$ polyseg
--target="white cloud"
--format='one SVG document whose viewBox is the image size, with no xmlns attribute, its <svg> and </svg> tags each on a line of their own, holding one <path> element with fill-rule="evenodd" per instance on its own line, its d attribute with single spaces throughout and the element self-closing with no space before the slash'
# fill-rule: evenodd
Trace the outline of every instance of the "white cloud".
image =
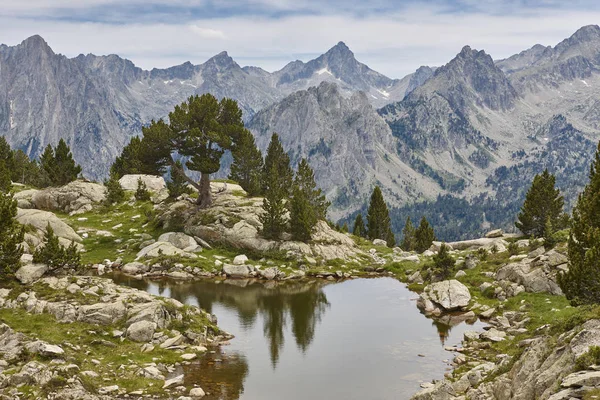
<svg viewBox="0 0 600 400">
<path fill-rule="evenodd" d="M 203 38 L 225 39 L 226 37 L 225 33 L 222 31 L 209 28 L 202 27 L 196 24 L 192 24 L 190 27 L 191 31 Z"/>
<path fill-rule="evenodd" d="M 309 60 L 342 40 L 355 52 L 357 58 L 374 69 L 394 78 L 401 77 L 422 65 L 440 65 L 447 62 L 467 44 L 476 49 L 484 49 L 495 58 L 504 58 L 538 43 L 552 45 L 569 36 L 579 27 L 600 21 L 600 11 L 560 11 L 544 10 L 532 15 L 443 14 L 436 8 L 420 6 L 395 13 L 386 13 L 375 16 L 355 17 L 347 15 L 302 15 L 270 18 L 233 16 L 225 18 L 197 19 L 184 23 L 159 23 L 155 22 L 116 24 L 83 22 L 22 17 L 16 18 L 0 16 L 0 41 L 13 46 L 34 33 L 43 36 L 54 50 L 71 57 L 83 53 L 106 54 L 115 53 L 130 59 L 142 68 L 167 67 L 187 61 L 199 63 L 226 49 L 241 65 L 255 65 L 273 71 L 296 59 Z M 284 0 L 259 0 L 262 4 L 268 1 L 285 4 Z M 91 0 L 98 3 L 114 0 Z"/>
</svg>

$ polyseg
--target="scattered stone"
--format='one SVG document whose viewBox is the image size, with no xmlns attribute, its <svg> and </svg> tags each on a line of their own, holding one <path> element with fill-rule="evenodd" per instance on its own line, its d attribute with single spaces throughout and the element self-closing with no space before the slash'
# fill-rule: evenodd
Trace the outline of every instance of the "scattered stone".
<svg viewBox="0 0 600 400">
<path fill-rule="evenodd" d="M 170 379 L 166 380 L 163 386 L 163 389 L 170 388 L 170 387 L 182 385 L 184 382 L 184 375 L 182 374 Z"/>
<path fill-rule="evenodd" d="M 233 260 L 233 265 L 245 265 L 248 260 L 248 258 L 247 256 L 242 254 L 243 255 L 237 255 Z"/>
</svg>

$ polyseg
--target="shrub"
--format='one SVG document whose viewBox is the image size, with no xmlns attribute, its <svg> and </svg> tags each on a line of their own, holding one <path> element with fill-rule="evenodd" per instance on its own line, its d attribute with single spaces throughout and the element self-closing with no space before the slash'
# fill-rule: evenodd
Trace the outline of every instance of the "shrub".
<svg viewBox="0 0 600 400">
<path fill-rule="evenodd" d="M 145 183 L 141 178 L 138 178 L 137 185 L 137 189 L 135 193 L 135 197 L 137 201 L 149 201 L 151 197 L 150 192 L 149 192 Z"/>
<path fill-rule="evenodd" d="M 76 244 L 73 241 L 70 246 L 65 248 L 64 246 L 60 244 L 59 239 L 54 233 L 49 223 L 44 238 L 44 245 L 35 250 L 33 257 L 33 261 L 36 263 L 42 263 L 47 265 L 52 272 L 60 269 L 79 269 L 81 266 L 80 254 Z"/>
<path fill-rule="evenodd" d="M 519 253 L 519 248 L 516 242 L 510 242 L 508 246 L 508 251 L 511 256 Z"/>
<path fill-rule="evenodd" d="M 444 280 L 450 277 L 454 269 L 455 261 L 449 253 L 448 248 L 444 242 L 440 248 L 437 254 L 433 255 L 434 268 L 436 275 L 440 276 Z"/>
</svg>

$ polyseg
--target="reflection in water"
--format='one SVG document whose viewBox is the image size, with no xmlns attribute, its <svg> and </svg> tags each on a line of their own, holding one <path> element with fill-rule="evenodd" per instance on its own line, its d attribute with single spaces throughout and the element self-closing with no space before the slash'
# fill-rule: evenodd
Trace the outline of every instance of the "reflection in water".
<svg viewBox="0 0 600 400">
<path fill-rule="evenodd" d="M 302 282 L 287 282 L 281 285 L 270 282 L 243 280 L 179 282 L 164 280 L 149 281 L 139 280 L 119 274 L 114 277 L 118 283 L 172 298 L 184 303 L 194 303 L 209 312 L 213 312 L 214 304 L 218 303 L 236 311 L 241 325 L 247 330 L 252 328 L 256 322 L 259 313 L 264 317 L 263 327 L 264 335 L 269 341 L 269 348 L 272 367 L 276 367 L 284 342 L 284 329 L 290 319 L 293 335 L 299 349 L 306 352 L 315 334 L 316 326 L 329 305 L 327 298 L 322 289 L 323 283 L 318 281 Z"/>
<path fill-rule="evenodd" d="M 223 346 L 185 368 L 186 386 L 199 385 L 205 389 L 209 400 L 244 400 L 367 399 L 371 400 L 408 399 L 419 387 L 419 383 L 442 377 L 448 366 L 443 360 L 453 359 L 440 343 L 458 346 L 465 330 L 480 329 L 480 322 L 470 321 L 477 326 L 471 327 L 461 323 L 469 314 L 455 314 L 442 317 L 433 323 L 419 312 L 414 303 L 414 294 L 398 281 L 390 278 L 352 280 L 334 284 L 323 282 L 287 282 L 280 284 L 240 280 L 181 282 L 169 280 L 155 281 L 142 281 L 115 275 L 115 282 L 174 298 L 184 303 L 200 306 L 218 317 L 220 327 L 236 335 L 229 346 Z"/>
</svg>

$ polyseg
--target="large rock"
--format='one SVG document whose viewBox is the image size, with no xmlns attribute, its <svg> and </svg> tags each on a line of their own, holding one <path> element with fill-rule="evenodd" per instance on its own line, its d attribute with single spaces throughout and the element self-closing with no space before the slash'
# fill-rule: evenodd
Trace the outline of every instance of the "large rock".
<svg viewBox="0 0 600 400">
<path fill-rule="evenodd" d="M 119 183 L 124 190 L 135 191 L 138 187 L 138 180 L 140 179 L 144 182 L 146 186 L 148 191 L 153 192 L 158 192 L 162 191 L 166 189 L 166 185 L 165 181 L 163 177 L 151 175 L 133 174 L 125 175 L 119 180 Z"/>
<path fill-rule="evenodd" d="M 126 334 L 128 338 L 134 341 L 139 342 L 148 342 L 152 340 L 157 324 L 154 322 L 142 320 L 134 323 L 130 325 L 127 329 Z"/>
<path fill-rule="evenodd" d="M 48 343 L 41 341 L 35 341 L 27 344 L 25 347 L 31 354 L 38 354 L 44 357 L 54 357 L 52 358 L 61 357 L 64 355 L 64 350 L 60 347 L 56 345 L 52 345 Z"/>
<path fill-rule="evenodd" d="M 32 196 L 40 191 L 37 189 L 27 189 L 14 194 L 13 198 L 17 201 L 17 206 L 23 209 L 27 209 L 36 208 L 32 201 Z"/>
<path fill-rule="evenodd" d="M 189 252 L 197 250 L 199 246 L 194 238 L 182 232 L 169 232 L 163 234 L 158 238 L 157 242 L 167 242 L 171 244 L 177 248 Z"/>
<path fill-rule="evenodd" d="M 31 198 L 31 202 L 36 208 L 45 210 L 60 211 L 75 214 L 86 212 L 91 210 L 95 204 L 98 204 L 104 201 L 106 197 L 106 190 L 104 186 L 99 184 L 77 180 L 61 187 L 55 188 L 49 188 L 35 192 Z"/>
<path fill-rule="evenodd" d="M 576 388 L 587 386 L 588 387 L 600 387 L 600 371 L 580 371 L 567 376 L 563 380 L 561 386 L 565 388 L 571 387 Z"/>
<path fill-rule="evenodd" d="M 124 265 L 121 269 L 122 272 L 129 275 L 137 275 L 143 273 L 148 272 L 149 268 L 147 265 L 140 262 L 132 262 Z"/>
<path fill-rule="evenodd" d="M 251 267 L 244 265 L 238 265 L 224 264 L 222 269 L 225 274 L 229 277 L 234 278 L 250 278 L 252 271 Z"/>
<path fill-rule="evenodd" d="M 501 238 L 504 234 L 503 230 L 501 229 L 496 229 L 486 233 L 485 237 L 488 238 Z"/>
<path fill-rule="evenodd" d="M 445 380 L 442 380 L 431 386 L 420 391 L 411 397 L 411 400 L 449 400 L 455 398 L 455 391 L 451 383 Z"/>
<path fill-rule="evenodd" d="M 48 270 L 48 266 L 44 264 L 28 264 L 30 265 L 25 265 L 18 269 L 14 276 L 22 283 L 25 284 L 29 284 L 41 278 Z"/>
<path fill-rule="evenodd" d="M 480 248 L 491 250 L 495 246 L 498 251 L 502 252 L 506 251 L 508 244 L 504 239 L 500 238 L 478 238 L 480 239 L 467 240 L 463 241 L 451 242 L 447 243 L 452 249 L 457 250 L 476 250 Z"/>
<path fill-rule="evenodd" d="M 147 257 L 151 258 L 158 257 L 162 255 L 167 256 L 171 256 L 176 255 L 189 258 L 198 258 L 195 254 L 187 252 L 176 247 L 172 244 L 168 242 L 156 242 L 147 246 L 140 250 L 137 254 L 137 259 Z"/>
<path fill-rule="evenodd" d="M 471 296 L 469 290 L 465 285 L 455 279 L 433 283 L 425 287 L 424 292 L 431 301 L 440 306 L 446 311 L 451 311 L 460 309 L 467 306 L 471 300 Z"/>
<path fill-rule="evenodd" d="M 104 326 L 112 324 L 124 318 L 127 311 L 125 305 L 121 302 L 115 302 L 113 303 L 99 303 L 91 305 L 84 305 L 79 308 L 78 313 L 78 321 L 93 324 L 104 325 Z"/>
<path fill-rule="evenodd" d="M 16 218 L 19 223 L 23 225 L 30 225 L 42 233 L 45 233 L 48 225 L 49 224 L 53 230 L 55 235 L 66 240 L 80 243 L 83 239 L 68 225 L 51 212 L 33 209 L 18 209 Z"/>
<path fill-rule="evenodd" d="M 504 266 L 499 269 L 496 274 L 497 281 L 507 280 L 523 286 L 527 292 L 538 293 L 547 293 L 555 295 L 562 295 L 562 291 L 556 281 L 556 271 L 552 271 L 542 267 L 533 267 L 529 258 L 516 263 L 512 263 Z"/>
</svg>

